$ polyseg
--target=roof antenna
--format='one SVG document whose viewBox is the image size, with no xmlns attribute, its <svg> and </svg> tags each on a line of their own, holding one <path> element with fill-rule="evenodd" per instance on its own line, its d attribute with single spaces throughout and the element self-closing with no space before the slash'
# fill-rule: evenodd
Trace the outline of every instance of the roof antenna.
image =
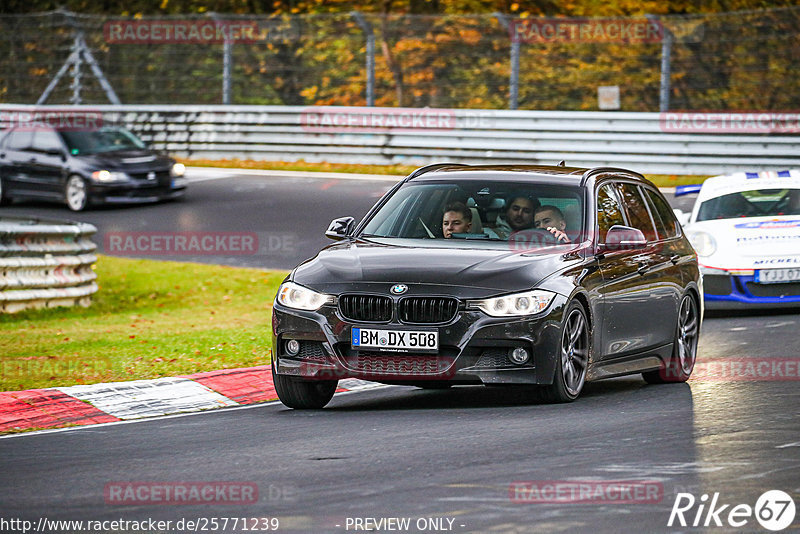
<svg viewBox="0 0 800 534">
<path fill-rule="evenodd" d="M 557 166 L 561 167 L 565 167 L 565 160 L 561 160 L 558 164 Z"/>
</svg>

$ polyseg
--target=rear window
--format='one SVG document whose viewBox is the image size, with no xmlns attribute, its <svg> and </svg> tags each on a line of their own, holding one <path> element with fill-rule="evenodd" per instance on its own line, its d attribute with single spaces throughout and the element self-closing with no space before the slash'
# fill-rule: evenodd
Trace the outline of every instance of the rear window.
<svg viewBox="0 0 800 534">
<path fill-rule="evenodd" d="M 677 221 L 672 210 L 663 198 L 655 192 L 649 189 L 645 188 L 647 199 L 651 208 L 651 212 L 655 220 L 658 233 L 660 238 L 665 239 L 673 238 L 679 236 L 679 230 Z"/>
<path fill-rule="evenodd" d="M 639 189 L 636 185 L 628 183 L 622 183 L 618 185 L 623 204 L 628 215 L 629 226 L 641 230 L 648 241 L 652 241 L 656 240 L 656 235 L 654 226 L 649 214 L 648 209 Z"/>
</svg>

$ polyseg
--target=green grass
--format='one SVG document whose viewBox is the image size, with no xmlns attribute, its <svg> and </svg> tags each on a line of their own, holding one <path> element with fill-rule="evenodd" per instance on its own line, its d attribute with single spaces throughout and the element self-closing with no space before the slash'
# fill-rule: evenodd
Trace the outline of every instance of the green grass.
<svg viewBox="0 0 800 534">
<path fill-rule="evenodd" d="M 216 160 L 194 159 L 186 159 L 183 163 L 194 166 L 270 170 L 285 170 L 307 172 L 333 172 L 363 174 L 372 174 L 406 176 L 418 167 L 415 166 L 401 165 L 370 165 L 327 163 L 307 163 L 303 161 L 293 162 L 276 162 L 232 159 Z M 710 176 L 704 175 L 644 175 L 659 187 L 674 187 L 678 185 L 699 184 Z"/>
<path fill-rule="evenodd" d="M 100 288 L 89 308 L 60 308 L 24 311 L 16 314 L 0 314 L 0 390 L 4 391 L 169 376 L 228 368 L 263 365 L 269 362 L 271 346 L 271 321 L 272 301 L 285 272 L 184 263 L 138 260 L 99 256 L 96 268 Z"/>
</svg>

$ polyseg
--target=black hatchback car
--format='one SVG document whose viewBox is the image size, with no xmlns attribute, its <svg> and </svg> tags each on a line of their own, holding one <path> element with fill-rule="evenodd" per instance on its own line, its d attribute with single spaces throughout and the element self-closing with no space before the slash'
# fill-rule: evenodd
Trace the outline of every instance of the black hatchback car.
<svg viewBox="0 0 800 534">
<path fill-rule="evenodd" d="M 545 401 L 564 402 L 577 399 L 586 381 L 638 373 L 651 383 L 686 381 L 693 370 L 703 312 L 702 287 L 696 254 L 660 191 L 641 175 L 624 169 L 533 166 L 475 166 L 442 164 L 420 168 L 391 189 L 356 226 L 350 217 L 334 220 L 325 235 L 339 241 L 294 269 L 280 287 L 273 308 L 273 378 L 280 401 L 292 408 L 321 408 L 331 400 L 339 379 L 349 377 L 428 388 L 443 388 L 458 384 L 534 385 Z"/>
<path fill-rule="evenodd" d="M 44 125 L 20 126 L 6 131 L 0 139 L 0 202 L 16 198 L 29 198 L 64 202 L 72 211 L 80 211 L 92 204 L 149 202 L 180 197 L 185 191 L 184 166 L 171 158 L 151 150 L 132 133 L 119 126 L 105 126 L 94 129 L 76 130 L 60 130 Z"/>
</svg>

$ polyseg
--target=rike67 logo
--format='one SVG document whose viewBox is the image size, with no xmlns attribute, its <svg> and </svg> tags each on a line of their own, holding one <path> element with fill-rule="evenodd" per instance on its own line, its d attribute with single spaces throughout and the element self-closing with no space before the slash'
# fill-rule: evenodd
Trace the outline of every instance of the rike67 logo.
<svg viewBox="0 0 800 534">
<path fill-rule="evenodd" d="M 770 531 L 780 531 L 789 527 L 795 519 L 796 511 L 795 504 L 791 496 L 780 490 L 771 490 L 763 493 L 756 501 L 755 506 L 744 504 L 733 505 L 721 502 L 719 493 L 715 492 L 709 499 L 709 494 L 704 494 L 698 499 L 690 493 L 677 493 L 667 525 L 671 527 L 679 525 L 683 527 L 720 527 L 724 526 L 738 528 L 747 526 L 752 527 L 751 521 L 754 517 L 761 527 Z"/>
</svg>

